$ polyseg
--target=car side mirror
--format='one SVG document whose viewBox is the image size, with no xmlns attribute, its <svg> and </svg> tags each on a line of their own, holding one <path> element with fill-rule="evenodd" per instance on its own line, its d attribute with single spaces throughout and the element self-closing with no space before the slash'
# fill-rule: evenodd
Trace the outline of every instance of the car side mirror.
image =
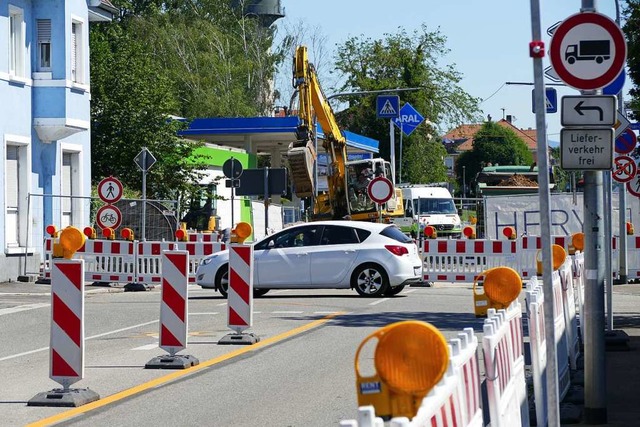
<svg viewBox="0 0 640 427">
<path fill-rule="evenodd" d="M 275 247 L 275 243 L 274 240 L 270 240 L 267 245 L 268 249 L 271 249 Z"/>
</svg>

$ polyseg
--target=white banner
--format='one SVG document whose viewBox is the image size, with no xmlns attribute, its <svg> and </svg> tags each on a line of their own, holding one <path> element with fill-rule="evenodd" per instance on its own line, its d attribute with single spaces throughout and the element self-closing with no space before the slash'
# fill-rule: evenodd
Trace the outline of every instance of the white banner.
<svg viewBox="0 0 640 427">
<path fill-rule="evenodd" d="M 524 234 L 541 236 L 540 226 L 541 220 L 539 208 L 540 202 L 538 193 L 530 195 L 490 196 L 485 197 L 485 239 L 499 239 L 504 238 L 502 231 L 504 227 L 511 226 L 515 227 L 518 237 Z M 583 231 L 584 215 L 583 193 L 578 193 L 575 198 L 571 193 L 551 194 L 550 209 L 551 236 L 570 235 L 574 233 Z M 634 222 L 636 218 L 640 218 L 639 199 L 627 193 L 627 221 Z M 616 190 L 612 195 L 612 205 L 611 214 L 613 235 L 620 235 L 618 207 L 618 194 Z"/>
</svg>

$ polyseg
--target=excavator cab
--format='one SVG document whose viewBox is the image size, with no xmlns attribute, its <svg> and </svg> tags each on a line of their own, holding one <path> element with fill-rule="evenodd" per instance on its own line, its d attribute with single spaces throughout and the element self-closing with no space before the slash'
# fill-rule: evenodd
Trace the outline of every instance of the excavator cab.
<svg viewBox="0 0 640 427">
<path fill-rule="evenodd" d="M 352 219 L 357 220 L 373 220 L 378 218 L 377 205 L 369 198 L 367 190 L 368 185 L 371 180 L 377 177 L 382 176 L 393 182 L 393 180 L 390 163 L 380 158 L 372 159 L 352 161 L 347 162 L 346 166 L 348 181 L 348 193 L 349 205 Z M 398 203 L 398 195 L 395 191 L 391 198 L 383 207 L 383 216 L 394 216 L 398 215 L 397 209 L 403 210 L 402 202 Z"/>
</svg>

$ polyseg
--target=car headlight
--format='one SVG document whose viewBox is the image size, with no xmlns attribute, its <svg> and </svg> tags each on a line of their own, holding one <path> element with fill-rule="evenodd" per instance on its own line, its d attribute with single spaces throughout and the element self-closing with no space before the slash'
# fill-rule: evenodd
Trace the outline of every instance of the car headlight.
<svg viewBox="0 0 640 427">
<path fill-rule="evenodd" d="M 200 264 L 203 265 L 207 265 L 211 263 L 213 261 L 214 257 L 208 257 L 204 259 L 203 259 Z"/>
</svg>

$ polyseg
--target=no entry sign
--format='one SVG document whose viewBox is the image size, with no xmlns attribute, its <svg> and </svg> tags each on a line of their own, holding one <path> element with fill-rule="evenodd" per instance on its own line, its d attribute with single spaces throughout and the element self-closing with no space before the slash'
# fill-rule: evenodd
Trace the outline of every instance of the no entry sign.
<svg viewBox="0 0 640 427">
<path fill-rule="evenodd" d="M 375 178 L 368 183 L 367 191 L 369 196 L 375 203 L 382 204 L 388 201 L 392 197 L 393 193 L 393 183 L 388 179 L 384 177 L 380 176 Z"/>
</svg>

